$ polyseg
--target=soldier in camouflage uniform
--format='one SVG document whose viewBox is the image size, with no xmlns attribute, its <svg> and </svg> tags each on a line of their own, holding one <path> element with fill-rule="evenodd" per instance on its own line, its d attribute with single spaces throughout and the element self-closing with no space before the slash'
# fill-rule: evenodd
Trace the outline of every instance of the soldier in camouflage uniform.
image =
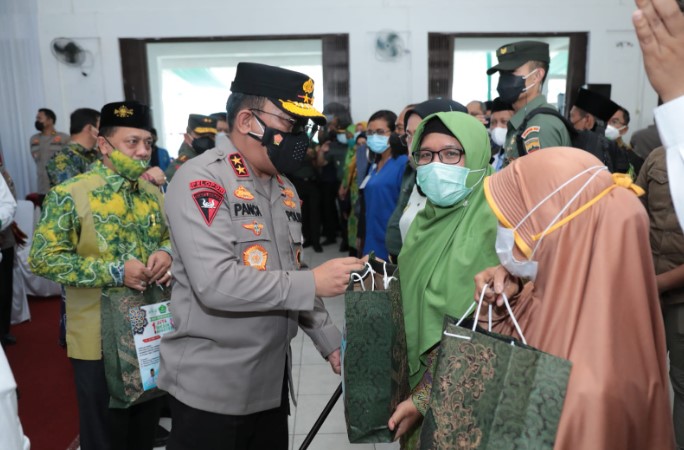
<svg viewBox="0 0 684 450">
<path fill-rule="evenodd" d="M 529 112 L 540 107 L 554 108 L 542 93 L 542 87 L 549 69 L 550 57 L 548 44 L 535 41 L 521 41 L 502 46 L 496 51 L 498 64 L 486 71 L 489 76 L 498 71 L 500 75 L 497 90 L 503 102 L 511 104 L 515 113 L 508 123 L 508 130 L 504 144 L 505 156 L 505 165 L 519 156 L 515 136 L 521 131 L 525 148 L 528 153 L 544 148 L 562 146 L 572 146 L 571 137 L 563 122 L 558 118 L 548 114 L 537 114 L 528 120 L 525 130 L 519 130 Z"/>
<path fill-rule="evenodd" d="M 188 120 L 188 124 L 184 138 L 184 142 L 182 143 L 178 153 L 178 156 L 165 171 L 166 179 L 170 181 L 175 174 L 179 167 L 187 161 L 205 152 L 205 151 L 215 147 L 217 119 L 212 117 L 198 114 L 190 114 Z"/>
<path fill-rule="evenodd" d="M 46 168 L 51 188 L 88 170 L 91 164 L 100 159 L 100 154 L 95 147 L 99 130 L 100 112 L 89 108 L 82 108 L 74 111 L 71 115 L 70 131 L 71 137 L 69 144 L 53 155 L 47 164 Z"/>
<path fill-rule="evenodd" d="M 54 127 L 56 122 L 56 115 L 52 110 L 45 108 L 40 108 L 36 117 L 35 128 L 40 132 L 30 137 L 30 148 L 31 154 L 35 162 L 37 171 L 37 192 L 43 194 L 49 190 L 50 185 L 46 169 L 46 165 L 52 156 L 62 148 L 70 139 L 69 135 L 56 131 Z"/>
<path fill-rule="evenodd" d="M 118 102 L 105 105 L 102 110 L 98 147 L 103 156 L 102 162 L 96 162 L 88 172 L 76 176 L 50 190 L 45 199 L 42 217 L 35 231 L 29 259 L 30 268 L 35 273 L 66 286 L 68 355 L 73 366 L 79 408 L 81 449 L 152 449 L 158 416 L 158 404 L 156 399 L 124 409 L 108 408 L 109 396 L 102 356 L 100 307 L 103 296 L 120 289 L 143 291 L 152 283 L 165 284 L 170 281 L 171 253 L 169 236 L 163 213 L 163 195 L 158 188 L 140 177 L 148 167 L 152 144 L 150 108 L 135 102 Z"/>
</svg>

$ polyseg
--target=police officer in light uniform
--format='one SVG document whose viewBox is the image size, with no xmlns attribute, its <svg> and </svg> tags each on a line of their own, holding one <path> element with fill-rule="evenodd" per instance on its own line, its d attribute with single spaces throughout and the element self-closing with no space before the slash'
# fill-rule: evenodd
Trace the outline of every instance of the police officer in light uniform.
<svg viewBox="0 0 684 450">
<path fill-rule="evenodd" d="M 515 113 L 508 123 L 508 130 L 504 146 L 506 157 L 505 164 L 519 156 L 516 143 L 516 136 L 527 114 L 539 107 L 554 108 L 542 93 L 542 86 L 548 72 L 550 59 L 548 43 L 535 41 L 521 41 L 502 46 L 496 52 L 498 64 L 487 70 L 488 75 L 499 72 L 498 92 L 501 100 L 505 103 L 511 104 Z M 571 146 L 571 139 L 566 127 L 559 118 L 546 114 L 537 114 L 528 121 L 525 130 L 522 130 L 522 137 L 526 152 L 529 153 L 544 148 L 560 146 Z"/>
<path fill-rule="evenodd" d="M 49 160 L 70 141 L 70 136 L 64 133 L 55 130 L 56 116 L 52 110 L 45 108 L 40 108 L 36 116 L 35 127 L 39 132 L 30 137 L 30 151 L 36 165 L 37 183 L 37 192 L 44 194 L 49 190 L 51 186 L 46 167 Z"/>
<path fill-rule="evenodd" d="M 305 157 L 309 138 L 304 126 L 311 120 L 324 125 L 325 117 L 313 107 L 314 83 L 307 75 L 263 64 L 239 63 L 227 105 L 228 137 L 219 136 L 215 147 L 185 163 L 177 172 L 167 190 L 166 209 L 175 255 L 173 273 L 176 280 L 172 296 L 175 330 L 162 340 L 159 386 L 171 394 L 170 403 L 174 423 L 167 449 L 288 449 L 287 416 L 289 412 L 288 389 L 291 362 L 289 344 L 301 326 L 336 372 L 340 371 L 339 350 L 341 334 L 331 321 L 320 297 L 340 295 L 345 291 L 351 271 L 364 268 L 361 260 L 354 258 L 333 259 L 311 270 L 299 270 L 301 250 L 301 205 L 294 187 L 281 173 L 294 171 Z"/>
</svg>

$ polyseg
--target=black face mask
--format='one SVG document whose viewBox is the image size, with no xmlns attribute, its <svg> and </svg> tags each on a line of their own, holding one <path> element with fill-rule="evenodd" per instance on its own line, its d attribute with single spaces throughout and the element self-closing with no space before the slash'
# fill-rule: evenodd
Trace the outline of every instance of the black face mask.
<svg viewBox="0 0 684 450">
<path fill-rule="evenodd" d="M 45 127 L 43 123 L 39 121 L 35 121 L 34 125 L 37 130 L 41 132 L 43 131 Z"/>
<path fill-rule="evenodd" d="M 497 88 L 500 98 L 504 103 L 514 104 L 525 89 L 525 80 L 523 76 L 517 76 L 509 72 L 501 72 L 498 83 Z"/>
<path fill-rule="evenodd" d="M 305 132 L 295 133 L 284 132 L 267 126 L 259 117 L 254 114 L 254 116 L 264 131 L 262 136 L 250 132 L 249 135 L 266 147 L 269 158 L 278 172 L 281 173 L 289 174 L 299 169 L 306 156 L 307 150 L 309 143 L 309 137 Z"/>
<path fill-rule="evenodd" d="M 215 147 L 215 143 L 214 139 L 208 136 L 196 138 L 192 140 L 192 147 L 197 153 L 199 155 L 210 149 Z"/>
</svg>

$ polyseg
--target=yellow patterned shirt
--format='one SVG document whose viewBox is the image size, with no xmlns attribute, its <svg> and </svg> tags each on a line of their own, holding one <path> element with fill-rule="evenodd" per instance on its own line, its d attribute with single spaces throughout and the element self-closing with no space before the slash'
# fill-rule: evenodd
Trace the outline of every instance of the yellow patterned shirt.
<svg viewBox="0 0 684 450">
<path fill-rule="evenodd" d="M 29 259 L 30 268 L 36 274 L 67 286 L 90 288 L 123 286 L 124 261 L 135 258 L 146 264 L 150 255 L 159 249 L 171 253 L 169 235 L 163 216 L 163 198 L 158 189 L 146 181 L 130 182 L 105 166 L 100 162 L 96 162 L 90 171 L 75 177 L 49 191 L 44 201 L 42 217 L 35 231 Z M 78 252 L 83 221 L 93 228 L 98 257 L 83 256 Z M 78 213 L 74 197 L 80 195 L 87 196 L 87 205 Z"/>
</svg>

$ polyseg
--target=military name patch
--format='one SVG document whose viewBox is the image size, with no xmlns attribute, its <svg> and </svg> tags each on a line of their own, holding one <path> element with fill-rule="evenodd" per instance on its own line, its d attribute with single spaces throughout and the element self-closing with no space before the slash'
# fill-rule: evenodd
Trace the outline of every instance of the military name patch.
<svg viewBox="0 0 684 450">
<path fill-rule="evenodd" d="M 200 191 L 192 194 L 194 200 L 204 219 L 206 224 L 210 227 L 217 213 L 219 208 L 223 201 L 224 197 L 217 192 L 209 190 L 205 191 Z"/>
<path fill-rule="evenodd" d="M 240 185 L 233 193 L 235 197 L 246 200 L 252 200 L 255 198 L 253 194 L 247 189 L 244 186 Z"/>
<path fill-rule="evenodd" d="M 539 138 L 531 138 L 526 140 L 525 139 L 524 145 L 525 143 L 525 148 L 528 153 L 530 153 L 541 149 Z"/>
<path fill-rule="evenodd" d="M 213 181 L 209 180 L 199 179 L 201 180 L 194 180 L 189 183 L 189 188 L 192 190 L 203 188 L 210 189 L 215 191 L 222 195 L 225 195 L 226 191 L 221 185 Z"/>
<path fill-rule="evenodd" d="M 539 132 L 540 130 L 540 126 L 530 126 L 525 130 L 521 136 L 523 139 L 527 138 L 528 135 L 534 132 Z"/>
<path fill-rule="evenodd" d="M 265 248 L 260 245 L 256 244 L 249 247 L 243 252 L 243 264 L 246 266 L 253 267 L 261 271 L 266 270 L 266 266 L 268 257 L 268 253 Z"/>
<path fill-rule="evenodd" d="M 234 153 L 230 155 L 229 154 L 228 159 L 237 177 L 249 177 L 249 174 L 247 168 L 244 163 L 242 156 L 238 153 Z"/>
<path fill-rule="evenodd" d="M 255 221 L 250 224 L 243 224 L 242 227 L 246 229 L 251 230 L 254 234 L 256 236 L 260 236 L 264 227 L 264 225 L 259 223 Z"/>
<path fill-rule="evenodd" d="M 259 209 L 258 205 L 245 203 L 236 203 L 232 206 L 234 206 L 234 216 L 246 216 L 244 215 L 253 216 L 258 216 L 256 217 L 263 216 Z"/>
<path fill-rule="evenodd" d="M 285 211 L 288 219 L 289 220 L 291 221 L 302 222 L 302 217 L 301 213 L 294 211 Z"/>
</svg>

